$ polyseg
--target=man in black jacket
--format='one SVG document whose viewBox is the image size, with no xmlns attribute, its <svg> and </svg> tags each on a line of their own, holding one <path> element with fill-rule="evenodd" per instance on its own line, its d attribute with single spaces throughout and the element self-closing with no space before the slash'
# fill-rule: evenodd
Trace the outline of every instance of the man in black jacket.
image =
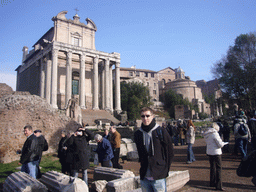
<svg viewBox="0 0 256 192">
<path fill-rule="evenodd" d="M 141 166 L 140 171 L 140 175 L 141 185 L 142 191 L 166 191 L 166 178 L 168 175 L 171 163 L 174 155 L 173 152 L 173 147 L 171 138 L 166 129 L 161 128 L 155 121 L 153 111 L 151 108 L 143 107 L 140 112 L 142 120 L 141 128 L 134 133 L 134 138 L 137 148 L 139 157 L 139 161 Z"/>
<path fill-rule="evenodd" d="M 33 130 L 31 126 L 29 125 L 28 125 L 24 127 L 24 134 L 27 138 L 27 139 L 24 144 L 21 152 L 20 163 L 22 164 L 21 171 L 24 172 L 28 173 L 31 177 L 36 178 L 37 176 L 37 167 L 39 164 L 39 150 L 38 141 L 37 137 L 33 134 Z"/>
</svg>

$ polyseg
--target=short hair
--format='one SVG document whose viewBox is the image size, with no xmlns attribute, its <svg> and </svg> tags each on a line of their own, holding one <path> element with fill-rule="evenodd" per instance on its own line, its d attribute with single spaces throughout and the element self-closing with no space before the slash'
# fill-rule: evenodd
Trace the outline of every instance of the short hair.
<svg viewBox="0 0 256 192">
<path fill-rule="evenodd" d="M 149 111 L 153 114 L 154 114 L 154 110 L 152 108 L 148 107 L 143 107 L 140 111 L 140 113 L 147 111 Z"/>
<path fill-rule="evenodd" d="M 32 131 L 33 130 L 31 125 L 26 125 L 24 128 L 24 130 L 27 129 Z"/>
<path fill-rule="evenodd" d="M 96 134 L 94 137 L 95 142 L 96 141 L 98 141 L 102 140 L 102 136 L 100 134 Z"/>
<path fill-rule="evenodd" d="M 36 133 L 40 132 L 41 133 L 43 131 L 39 130 L 35 130 L 34 133 Z"/>
</svg>

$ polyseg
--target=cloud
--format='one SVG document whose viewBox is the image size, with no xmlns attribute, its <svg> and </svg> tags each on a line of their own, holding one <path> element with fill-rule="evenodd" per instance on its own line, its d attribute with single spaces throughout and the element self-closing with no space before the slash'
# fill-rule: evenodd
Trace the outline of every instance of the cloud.
<svg viewBox="0 0 256 192">
<path fill-rule="evenodd" d="M 5 83 L 11 87 L 12 87 L 13 90 L 16 91 L 16 75 L 12 74 L 4 73 L 0 73 L 0 83 Z"/>
</svg>

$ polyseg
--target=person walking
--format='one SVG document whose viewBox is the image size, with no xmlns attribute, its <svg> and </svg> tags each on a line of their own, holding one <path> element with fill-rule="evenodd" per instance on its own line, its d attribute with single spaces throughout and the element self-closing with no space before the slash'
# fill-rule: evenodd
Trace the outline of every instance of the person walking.
<svg viewBox="0 0 256 192">
<path fill-rule="evenodd" d="M 172 160 L 174 155 L 173 152 L 173 147 L 172 140 L 166 129 L 161 128 L 156 122 L 154 116 L 153 110 L 148 107 L 143 107 L 140 112 L 142 121 L 141 128 L 134 133 L 134 140 L 138 151 L 140 166 L 140 175 L 141 187 L 143 192 L 160 191 L 167 191 L 166 186 L 166 178 L 168 175 Z"/>
<path fill-rule="evenodd" d="M 250 116 L 250 118 L 248 122 L 248 126 L 251 134 L 251 138 L 252 150 L 256 150 L 256 115 L 253 113 L 251 113 Z"/>
<path fill-rule="evenodd" d="M 88 186 L 88 179 L 87 170 L 89 167 L 89 157 L 90 159 L 89 150 L 89 141 L 93 139 L 93 133 L 87 129 L 82 128 L 82 126 L 80 125 L 74 135 L 72 135 L 68 141 L 67 149 L 68 148 L 72 148 L 73 150 L 73 160 L 72 167 L 73 177 L 78 177 L 78 172 L 81 168 L 82 172 L 82 178 L 86 183 Z"/>
<path fill-rule="evenodd" d="M 22 164 L 21 171 L 22 172 L 24 172 L 28 174 L 32 177 L 36 179 L 37 177 L 37 168 L 39 164 L 39 159 L 40 155 L 38 141 L 37 137 L 33 134 L 33 131 L 32 126 L 28 125 L 27 124 L 24 128 L 24 134 L 27 138 L 25 142 L 21 151 L 21 155 L 19 164 Z"/>
<path fill-rule="evenodd" d="M 210 169 L 210 187 L 215 187 L 216 189 L 217 190 L 224 191 L 223 186 L 222 188 L 221 172 L 222 168 L 221 161 L 222 150 L 221 149 L 226 143 L 222 141 L 218 132 L 219 132 L 219 127 L 217 123 L 215 121 L 212 125 L 212 128 L 207 128 L 209 129 L 204 132 L 204 138 L 206 142 L 206 153 L 208 157 L 209 155 Z"/>
<path fill-rule="evenodd" d="M 246 157 L 247 153 L 247 150 L 248 142 L 252 141 L 251 140 L 251 136 L 249 128 L 247 124 L 243 122 L 243 119 L 241 118 L 239 118 L 237 123 L 236 123 L 234 127 L 235 145 L 237 149 L 241 152 L 242 158 Z"/>
<path fill-rule="evenodd" d="M 99 162 L 100 162 L 102 167 L 112 167 L 112 164 L 111 159 L 114 157 L 112 148 L 110 143 L 109 140 L 108 140 L 100 135 L 101 134 L 96 134 L 94 138 L 94 139 L 98 144 L 98 146 L 96 150 L 95 151 L 98 155 Z"/>
<path fill-rule="evenodd" d="M 186 135 L 188 148 L 187 146 L 187 164 L 189 164 L 195 161 L 196 161 L 193 151 L 192 147 L 195 141 L 195 127 L 192 121 L 193 120 L 188 120 L 187 126 L 187 130 Z"/>
<path fill-rule="evenodd" d="M 121 136 L 119 132 L 118 132 L 114 126 L 111 126 L 110 130 L 112 134 L 111 137 L 110 141 L 112 148 L 114 156 L 114 158 L 112 158 L 113 168 L 123 169 L 123 166 L 119 164 L 120 149 L 121 141 Z"/>
</svg>

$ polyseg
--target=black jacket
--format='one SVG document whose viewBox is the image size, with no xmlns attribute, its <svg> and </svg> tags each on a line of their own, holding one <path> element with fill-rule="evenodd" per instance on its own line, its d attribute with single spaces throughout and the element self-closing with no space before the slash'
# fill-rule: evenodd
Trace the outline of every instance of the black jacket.
<svg viewBox="0 0 256 192">
<path fill-rule="evenodd" d="M 33 134 L 32 135 L 28 137 L 23 146 L 21 154 L 20 163 L 22 164 L 34 161 L 39 160 L 39 150 L 38 141 L 37 137 Z"/>
<path fill-rule="evenodd" d="M 153 177 L 155 181 L 156 180 L 166 178 L 168 175 L 172 160 L 174 155 L 173 152 L 173 147 L 171 138 L 166 129 L 159 126 L 158 128 L 154 130 L 152 131 L 152 135 L 154 150 L 154 154 L 152 155 L 148 154 L 148 153 L 144 144 L 143 137 L 143 133 L 141 130 L 137 130 L 134 134 L 134 138 L 137 148 L 139 156 L 139 161 L 141 165 L 140 172 L 140 179 L 143 180 L 146 174 L 148 166 L 150 170 Z M 161 141 L 157 132 L 157 129 L 161 129 L 162 131 L 163 141 Z"/>
<path fill-rule="evenodd" d="M 41 134 L 38 138 L 37 136 L 39 148 L 39 156 L 42 157 L 42 153 L 43 151 L 47 151 L 48 149 L 48 144 L 44 136 L 42 135 Z"/>
<path fill-rule="evenodd" d="M 73 135 L 68 139 L 67 144 L 67 149 L 68 147 L 69 151 L 72 151 L 73 155 L 72 169 L 76 170 L 81 169 L 85 169 L 89 168 L 89 160 L 90 156 L 89 145 L 88 145 L 90 140 L 93 139 L 93 133 L 87 129 L 86 128 L 84 132 L 83 130 L 83 135 L 81 136 L 75 136 Z"/>
</svg>

